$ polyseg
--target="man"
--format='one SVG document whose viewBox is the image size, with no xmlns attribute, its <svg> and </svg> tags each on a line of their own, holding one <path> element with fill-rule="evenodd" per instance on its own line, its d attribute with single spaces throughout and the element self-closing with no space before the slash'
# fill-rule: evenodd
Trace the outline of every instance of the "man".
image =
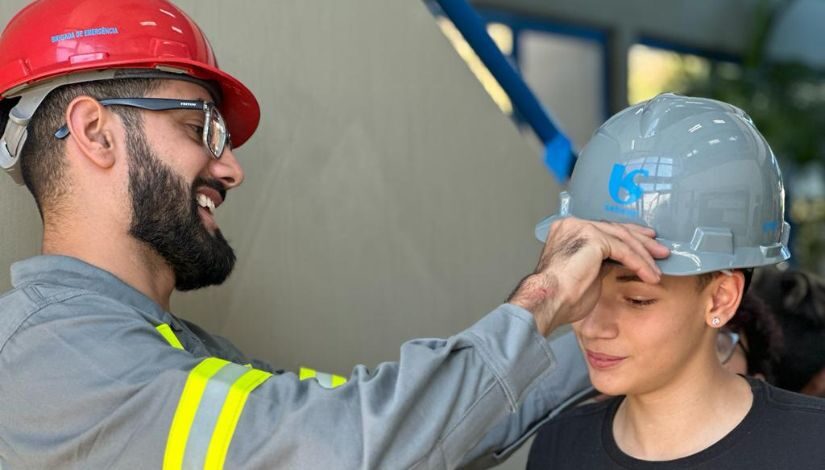
<svg viewBox="0 0 825 470">
<path fill-rule="evenodd" d="M 245 175 L 233 152 L 253 135 L 260 114 L 256 99 L 244 85 L 218 68 L 208 42 L 194 22 L 167 0 L 38 0 L 16 15 L 0 38 L 1 164 L 33 193 L 43 220 L 43 255 L 12 266 L 13 289 L 0 302 L 0 467 L 14 468 L 452 468 L 487 456 L 504 455 L 527 435 L 530 427 L 582 387 L 585 379 L 570 342 L 552 345 L 544 338 L 558 326 L 585 316 L 598 296 L 597 280 L 603 260 L 612 257 L 651 283 L 660 278 L 652 256 L 667 256 L 650 229 L 571 219 L 561 223 L 546 247 L 536 272 L 523 281 L 509 301 L 465 331 L 446 340 L 418 340 L 402 345 L 400 361 L 371 370 L 358 366 L 349 379 L 318 374 L 308 382 L 247 358 L 229 343 L 169 313 L 171 292 L 221 284 L 231 272 L 236 257 L 215 223 L 214 212 Z"/>
</svg>

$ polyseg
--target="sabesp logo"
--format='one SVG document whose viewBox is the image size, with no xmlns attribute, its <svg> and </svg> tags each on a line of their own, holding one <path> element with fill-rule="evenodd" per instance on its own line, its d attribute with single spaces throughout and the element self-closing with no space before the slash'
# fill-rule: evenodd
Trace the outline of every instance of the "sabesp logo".
<svg viewBox="0 0 825 470">
<path fill-rule="evenodd" d="M 645 177 L 649 176 L 649 172 L 645 169 L 637 169 L 625 174 L 626 170 L 625 165 L 619 164 L 615 164 L 612 170 L 609 182 L 609 191 L 612 198 L 615 202 L 625 205 L 631 204 L 640 199 L 643 193 L 642 189 L 636 181 L 634 181 L 637 175 L 641 175 Z M 620 194 L 623 188 L 625 194 Z"/>
</svg>

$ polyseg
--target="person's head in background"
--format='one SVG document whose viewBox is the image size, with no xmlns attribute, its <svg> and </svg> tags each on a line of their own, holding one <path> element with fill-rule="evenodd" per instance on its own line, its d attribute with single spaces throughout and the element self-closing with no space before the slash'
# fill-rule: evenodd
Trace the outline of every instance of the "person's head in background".
<svg viewBox="0 0 825 470">
<path fill-rule="evenodd" d="M 782 352 L 776 373 L 776 385 L 786 389 L 816 396 L 825 397 L 825 279 L 811 273 L 792 269 L 782 270 L 771 268 L 755 269 L 754 278 L 755 293 L 769 305 L 783 332 L 785 346 Z"/>
<path fill-rule="evenodd" d="M 783 346 L 783 341 L 781 328 L 767 305 L 752 291 L 748 290 L 744 296 L 736 313 L 720 331 L 717 340 L 717 353 L 720 360 L 729 371 L 742 375 L 748 375 L 765 380 L 769 383 L 776 384 L 776 374 Z"/>
</svg>

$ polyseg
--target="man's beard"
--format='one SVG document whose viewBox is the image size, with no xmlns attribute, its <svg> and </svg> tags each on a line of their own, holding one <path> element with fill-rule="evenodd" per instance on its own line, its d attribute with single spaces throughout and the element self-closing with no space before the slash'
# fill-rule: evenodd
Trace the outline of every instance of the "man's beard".
<svg viewBox="0 0 825 470">
<path fill-rule="evenodd" d="M 195 190 L 204 185 L 211 187 L 225 196 L 225 191 L 219 182 L 197 178 L 191 186 L 157 157 L 149 146 L 142 129 L 138 129 L 128 135 L 128 143 L 130 151 L 129 170 L 129 188 L 132 204 L 133 216 L 129 234 L 146 243 L 159 254 L 173 270 L 176 289 L 184 291 L 223 283 L 232 271 L 236 258 L 233 250 L 218 229 L 211 235 L 205 227 L 198 212 Z"/>
</svg>

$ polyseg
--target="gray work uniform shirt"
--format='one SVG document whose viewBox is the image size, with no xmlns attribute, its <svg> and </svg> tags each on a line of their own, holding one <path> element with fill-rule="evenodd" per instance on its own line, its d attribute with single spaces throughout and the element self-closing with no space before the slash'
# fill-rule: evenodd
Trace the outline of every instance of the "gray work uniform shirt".
<svg viewBox="0 0 825 470">
<path fill-rule="evenodd" d="M 315 380 L 299 380 L 295 373 L 265 374 L 269 366 L 248 359 L 227 341 L 180 320 L 109 273 L 71 257 L 39 256 L 12 265 L 13 290 L 0 297 L 0 469 L 28 468 L 202 468 L 210 462 L 230 468 L 356 469 L 454 468 L 470 463 L 476 466 L 493 464 L 517 446 L 559 406 L 586 387 L 586 370 L 574 341 L 568 335 L 552 343 L 539 335 L 529 313 L 511 305 L 502 305 L 470 328 L 448 339 L 418 339 L 403 344 L 398 362 L 382 364 L 374 369 L 356 366 L 345 384 L 330 390 Z M 177 442 L 182 461 L 170 465 L 172 426 L 186 430 L 184 442 Z M 220 361 L 216 357 L 232 362 L 208 380 L 195 378 L 195 371 Z M 247 371 L 260 379 L 244 386 L 249 395 L 233 395 L 238 375 Z M 156 327 L 167 323 L 185 349 L 174 349 Z M 195 402 L 184 403 L 194 392 L 201 393 Z M 223 451 L 213 442 L 226 442 Z M 235 408 L 225 410 L 233 399 Z"/>
</svg>

